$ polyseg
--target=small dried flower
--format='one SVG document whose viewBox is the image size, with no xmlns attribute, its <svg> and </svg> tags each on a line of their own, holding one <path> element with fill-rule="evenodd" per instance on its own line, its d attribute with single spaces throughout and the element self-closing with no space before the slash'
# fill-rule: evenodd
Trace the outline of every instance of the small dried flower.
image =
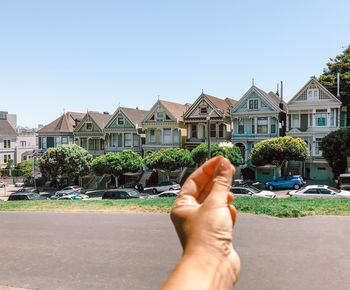
<svg viewBox="0 0 350 290">
<path fill-rule="evenodd" d="M 219 147 L 224 148 L 222 149 L 226 150 L 233 147 L 233 144 L 230 142 L 220 142 L 219 145 Z"/>
</svg>

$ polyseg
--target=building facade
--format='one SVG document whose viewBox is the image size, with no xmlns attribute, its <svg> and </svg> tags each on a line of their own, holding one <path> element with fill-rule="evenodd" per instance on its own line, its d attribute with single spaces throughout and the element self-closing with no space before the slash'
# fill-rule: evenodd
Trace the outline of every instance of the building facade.
<svg viewBox="0 0 350 290">
<path fill-rule="evenodd" d="M 145 144 L 142 145 L 144 157 L 153 152 L 168 148 L 182 148 L 186 137 L 186 130 L 184 125 L 183 116 L 189 106 L 162 100 L 158 100 L 153 106 L 146 116 L 142 121 L 142 127 L 145 133 Z"/>
<path fill-rule="evenodd" d="M 242 156 L 246 164 L 237 169 L 237 175 L 240 175 L 240 170 L 244 167 L 249 167 L 254 170 L 256 180 L 264 182 L 273 179 L 278 173 L 276 167 L 267 165 L 267 166 L 256 167 L 252 165 L 248 159 L 249 154 L 255 144 L 263 140 L 271 138 L 278 137 L 282 135 L 284 123 L 280 121 L 286 113 L 286 105 L 277 94 L 271 92 L 267 93 L 261 89 L 253 85 L 243 96 L 234 107 L 231 108 L 231 115 L 233 123 L 233 131 L 231 139 L 232 143 L 240 148 Z"/>
<path fill-rule="evenodd" d="M 106 124 L 107 124 L 111 117 L 107 112 L 102 114 L 98 112 L 91 111 L 87 112 L 81 121 L 76 127 L 73 132 L 75 141 L 75 143 L 88 151 L 92 155 L 96 157 L 105 154 L 105 141 L 104 128 Z"/>
<path fill-rule="evenodd" d="M 211 143 L 229 140 L 231 137 L 232 124 L 229 112 L 229 108 L 237 103 L 236 101 L 228 98 L 222 99 L 202 93 L 192 105 L 188 109 L 184 115 L 184 121 L 187 131 L 187 136 L 185 144 L 185 149 L 191 150 L 195 148 L 203 142 L 208 142 L 208 135 Z"/>
<path fill-rule="evenodd" d="M 316 180 L 324 180 L 333 178 L 332 171 L 327 162 L 322 156 L 322 152 L 320 149 L 321 140 L 329 133 L 345 126 L 345 119 L 341 109 L 342 105 L 341 101 L 328 91 L 323 85 L 319 83 L 315 77 L 311 78 L 288 103 L 287 110 L 287 135 L 294 137 L 298 137 L 304 140 L 308 145 L 310 152 L 310 158 L 304 162 L 289 162 L 287 166 L 288 172 L 302 175 L 308 178 Z"/>
<path fill-rule="evenodd" d="M 4 168 L 6 167 L 9 160 L 13 160 L 15 163 L 16 159 L 16 143 L 17 135 L 14 129 L 8 121 L 7 118 L 8 113 L 1 110 L 0 115 L 0 168 Z"/>
<path fill-rule="evenodd" d="M 141 122 L 148 112 L 148 111 L 138 109 L 119 107 L 115 112 L 106 125 L 104 129 L 105 141 L 105 152 L 120 152 L 124 150 L 129 149 L 141 155 L 142 157 L 142 143 L 144 138 L 144 134 L 142 132 Z"/>
<path fill-rule="evenodd" d="M 37 139 L 36 134 L 33 132 L 22 132 L 24 133 L 19 133 L 17 134 L 16 145 L 16 164 L 20 163 L 26 160 L 34 158 L 33 157 L 33 153 L 38 150 Z"/>
<path fill-rule="evenodd" d="M 67 112 L 52 122 L 37 131 L 38 137 L 38 149 L 39 153 L 43 153 L 49 148 L 58 146 L 62 144 L 74 144 L 74 136 L 73 132 L 83 118 L 86 113 Z"/>
</svg>

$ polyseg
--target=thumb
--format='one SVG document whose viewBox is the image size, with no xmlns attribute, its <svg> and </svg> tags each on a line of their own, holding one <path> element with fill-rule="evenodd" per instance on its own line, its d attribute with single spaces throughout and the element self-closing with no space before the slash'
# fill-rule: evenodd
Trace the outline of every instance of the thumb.
<svg viewBox="0 0 350 290">
<path fill-rule="evenodd" d="M 227 198 L 232 182 L 232 177 L 233 173 L 232 170 L 232 166 L 229 160 L 225 158 L 221 158 L 217 164 L 216 167 L 214 175 L 213 184 L 211 191 L 208 196 L 206 200 L 209 202 L 218 202 L 227 204 Z"/>
</svg>

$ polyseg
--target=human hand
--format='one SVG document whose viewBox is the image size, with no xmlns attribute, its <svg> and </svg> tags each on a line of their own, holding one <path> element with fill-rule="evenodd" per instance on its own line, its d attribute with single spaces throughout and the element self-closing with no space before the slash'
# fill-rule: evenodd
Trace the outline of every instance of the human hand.
<svg viewBox="0 0 350 290">
<path fill-rule="evenodd" d="M 231 164 L 228 159 L 219 156 L 209 160 L 194 172 L 187 180 L 183 186 L 178 197 L 175 201 L 171 211 L 171 217 L 184 251 L 184 256 L 195 256 L 204 267 L 220 267 L 220 270 L 224 269 L 223 277 L 226 281 L 226 284 L 234 284 L 238 277 L 240 269 L 240 260 L 232 245 L 232 231 L 236 216 L 235 206 L 227 204 L 233 201 L 233 195 L 229 190 L 235 169 Z"/>
</svg>

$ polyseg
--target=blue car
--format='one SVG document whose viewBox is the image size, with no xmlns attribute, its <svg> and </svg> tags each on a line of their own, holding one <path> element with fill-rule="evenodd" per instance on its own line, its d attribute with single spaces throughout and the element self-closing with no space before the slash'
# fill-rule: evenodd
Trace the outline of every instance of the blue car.
<svg viewBox="0 0 350 290">
<path fill-rule="evenodd" d="M 282 176 L 277 178 L 276 180 L 266 183 L 266 188 L 270 190 L 282 188 L 289 188 L 296 189 L 296 190 L 300 188 L 304 185 L 304 182 L 301 176 L 299 175 L 291 175 L 287 176 Z"/>
</svg>

